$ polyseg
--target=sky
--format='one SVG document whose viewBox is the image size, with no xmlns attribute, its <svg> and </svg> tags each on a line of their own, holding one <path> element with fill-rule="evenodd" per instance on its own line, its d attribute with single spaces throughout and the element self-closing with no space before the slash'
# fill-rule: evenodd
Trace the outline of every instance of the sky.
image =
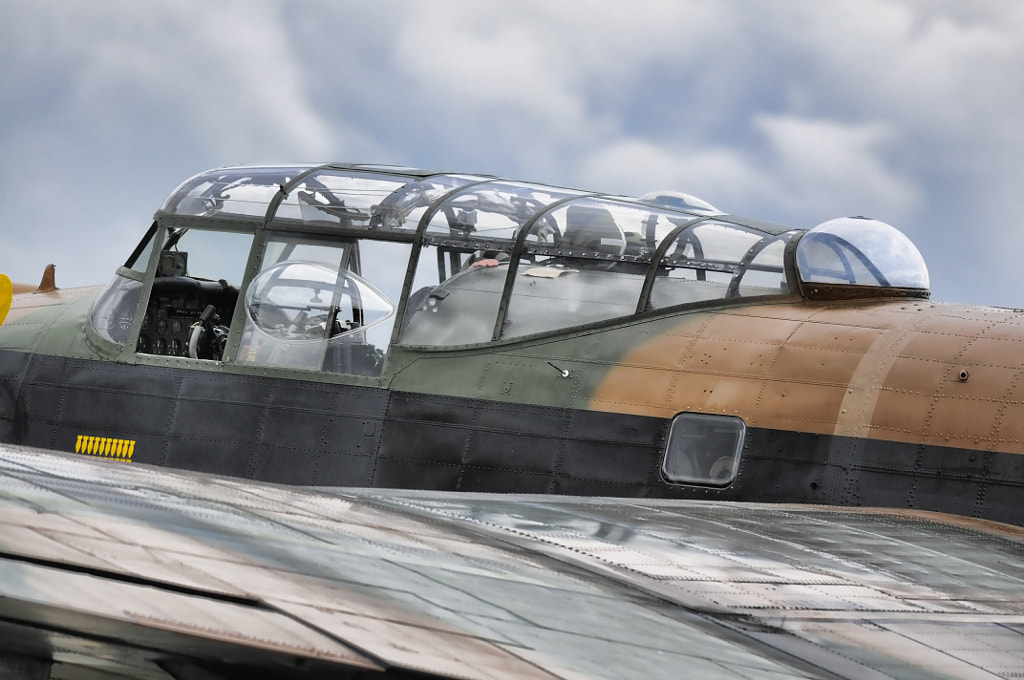
<svg viewBox="0 0 1024 680">
<path fill-rule="evenodd" d="M 691 192 L 727 212 L 807 229 L 835 217 L 865 215 L 898 227 L 918 246 L 929 265 L 934 300 L 1024 307 L 1024 3 L 1008 0 L 497 0 L 89 0 L 0 0 L 0 190 L 0 271 L 16 281 L 37 282 L 46 263 L 54 262 L 60 287 L 105 283 L 131 252 L 166 196 L 183 180 L 206 169 L 230 164 L 329 161 L 397 164 L 448 171 L 481 173 L 630 196 L 667 189 Z"/>
</svg>

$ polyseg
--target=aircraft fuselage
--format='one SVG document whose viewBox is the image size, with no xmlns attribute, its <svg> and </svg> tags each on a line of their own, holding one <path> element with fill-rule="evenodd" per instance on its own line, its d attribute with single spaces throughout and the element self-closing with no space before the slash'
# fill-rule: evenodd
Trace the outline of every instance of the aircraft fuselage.
<svg viewBox="0 0 1024 680">
<path fill-rule="evenodd" d="M 927 299 L 927 278 L 856 243 L 857 222 L 805 233 L 710 212 L 687 213 L 654 204 L 497 180 L 362 166 L 217 170 L 187 181 L 166 203 L 146 237 L 106 289 L 18 293 L 0 336 L 0 440 L 110 458 L 291 484 L 791 502 L 921 508 L 1024 525 L 1019 499 L 1024 480 L 1024 389 L 1019 378 L 1024 316 L 1018 311 L 933 303 Z M 266 188 L 250 217 L 239 196 Z"/>
</svg>

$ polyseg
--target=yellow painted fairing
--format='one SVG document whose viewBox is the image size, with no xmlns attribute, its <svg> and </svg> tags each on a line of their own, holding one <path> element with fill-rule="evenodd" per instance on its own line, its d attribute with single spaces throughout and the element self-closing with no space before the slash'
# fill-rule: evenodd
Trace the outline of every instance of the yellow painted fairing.
<svg viewBox="0 0 1024 680">
<path fill-rule="evenodd" d="M 0 325 L 2 325 L 7 316 L 11 306 L 13 298 L 13 286 L 11 281 L 6 275 L 0 274 Z"/>
</svg>

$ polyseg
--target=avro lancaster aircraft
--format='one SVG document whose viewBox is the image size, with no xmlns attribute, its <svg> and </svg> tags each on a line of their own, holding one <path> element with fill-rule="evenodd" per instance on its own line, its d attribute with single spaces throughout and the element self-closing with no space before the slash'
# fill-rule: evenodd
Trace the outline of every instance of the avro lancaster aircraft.
<svg viewBox="0 0 1024 680">
<path fill-rule="evenodd" d="M 223 168 L 196 175 L 171 193 L 142 239 L 105 287 L 63 290 L 46 277 L 37 291 L 15 293 L 8 280 L 0 297 L 10 309 L 0 335 L 0 441 L 126 461 L 301 485 L 862 505 L 933 510 L 1024 525 L 1024 384 L 1021 379 L 1024 314 L 1014 310 L 931 303 L 927 267 L 915 246 L 897 230 L 873 219 L 844 217 L 805 231 L 729 215 L 697 199 L 672 192 L 629 198 L 475 175 L 430 172 L 391 166 L 330 164 Z"/>
</svg>

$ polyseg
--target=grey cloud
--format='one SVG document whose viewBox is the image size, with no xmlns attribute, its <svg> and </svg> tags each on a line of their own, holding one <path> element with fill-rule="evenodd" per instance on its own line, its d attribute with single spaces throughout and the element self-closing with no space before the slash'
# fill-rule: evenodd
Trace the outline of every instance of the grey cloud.
<svg viewBox="0 0 1024 680">
<path fill-rule="evenodd" d="M 12 5 L 0 34 L 0 179 L 11 198 L 0 224 L 8 244 L 0 258 L 0 269 L 19 278 L 36 278 L 45 260 L 56 259 L 67 282 L 104 281 L 141 232 L 160 201 L 181 179 L 206 167 L 239 162 L 337 159 L 397 163 L 500 174 L 615 192 L 673 188 L 695 193 L 725 209 L 804 226 L 847 213 L 868 213 L 906 230 L 930 260 L 937 297 L 1015 304 L 1024 272 L 1010 264 L 1022 255 L 1014 221 L 1024 206 L 1018 187 L 1024 155 L 1024 136 L 1017 122 L 1024 108 L 1024 11 L 1012 3 L 905 0 L 668 2 L 487 2 L 440 0 L 434 2 L 289 0 L 269 2 L 43 2 Z M 971 234 L 951 253 L 948 236 L 966 227 Z"/>
</svg>

